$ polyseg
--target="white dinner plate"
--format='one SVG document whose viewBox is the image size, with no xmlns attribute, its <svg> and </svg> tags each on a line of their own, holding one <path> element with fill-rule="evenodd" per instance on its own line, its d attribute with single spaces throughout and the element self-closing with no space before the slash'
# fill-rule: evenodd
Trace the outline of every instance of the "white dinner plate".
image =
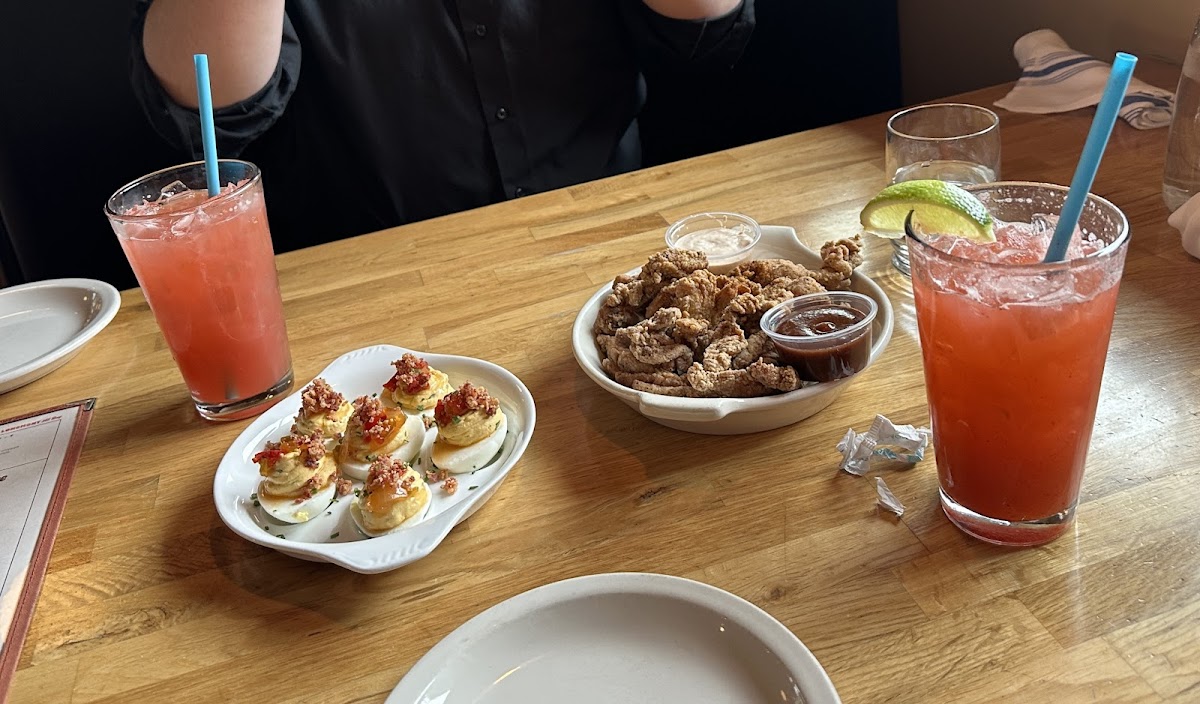
<svg viewBox="0 0 1200 704">
<path fill-rule="evenodd" d="M 592 329 L 598 312 L 612 290 L 611 283 L 603 286 L 584 304 L 577 316 L 572 329 L 573 352 L 580 367 L 596 384 L 647 418 L 670 428 L 704 434 L 740 434 L 772 430 L 804 420 L 830 405 L 860 374 L 829 382 L 810 384 L 790 392 L 750 398 L 688 398 L 667 396 L 636 390 L 616 382 L 601 368 L 601 358 Z M 761 239 L 750 252 L 750 259 L 783 258 L 815 270 L 821 266 L 821 255 L 800 242 L 793 228 L 781 226 L 763 226 Z M 868 366 L 880 358 L 891 339 L 894 325 L 893 309 L 886 293 L 868 277 L 856 270 L 850 280 L 850 289 L 871 297 L 879 307 L 872 329 L 873 337 Z M 625 272 L 635 276 L 639 269 Z"/>
<path fill-rule="evenodd" d="M 77 354 L 85 344 L 111 322 L 120 307 L 120 295 L 114 287 L 102 281 L 78 278 L 67 278 L 41 281 L 0 289 L 0 380 L 0 394 L 37 380 L 62 366 Z"/>
<path fill-rule="evenodd" d="M 526 449 L 535 426 L 536 413 L 533 399 L 525 385 L 513 374 L 493 363 L 473 358 L 426 353 L 390 345 L 381 345 L 354 350 L 336 359 L 318 375 L 349 400 L 378 392 L 395 371 L 390 363 L 410 351 L 447 375 L 455 388 L 467 380 L 488 390 L 499 402 L 508 422 L 507 435 L 496 459 L 475 472 L 456 475 L 460 488 L 450 495 L 437 485 L 430 485 L 430 503 L 427 513 L 418 522 L 387 535 L 368 539 L 357 530 L 348 510 L 354 495 L 338 499 L 320 515 L 302 524 L 284 524 L 269 518 L 256 504 L 255 496 L 261 477 L 252 458 L 267 442 L 286 435 L 300 407 L 302 387 L 256 419 L 237 437 L 220 462 L 214 480 L 214 501 L 222 521 L 237 534 L 250 541 L 302 559 L 333 563 L 360 573 L 376 573 L 395 569 L 429 555 L 452 529 L 481 507 L 494 493 Z M 414 469 L 429 467 L 429 451 L 436 431 L 427 432 L 419 460 L 414 459 Z"/>
<path fill-rule="evenodd" d="M 387 704 L 661 704 L 677 702 L 691 704 L 839 704 L 839 698 L 830 679 L 811 652 L 787 628 L 757 606 L 720 589 L 690 580 L 657 574 L 619 573 L 574 578 L 537 588 L 495 605 L 454 630 L 416 663 L 388 697 Z"/>
</svg>

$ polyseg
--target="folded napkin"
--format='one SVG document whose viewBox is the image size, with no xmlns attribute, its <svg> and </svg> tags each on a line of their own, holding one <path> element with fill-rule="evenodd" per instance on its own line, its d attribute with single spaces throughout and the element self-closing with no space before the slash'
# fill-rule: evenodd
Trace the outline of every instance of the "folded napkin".
<svg viewBox="0 0 1200 704">
<path fill-rule="evenodd" d="M 1200 258 L 1200 194 L 1192 197 L 1170 215 L 1168 219 L 1169 225 L 1180 231 L 1181 235 L 1183 248 L 1194 257 Z"/>
<path fill-rule="evenodd" d="M 1062 38 L 1052 30 L 1042 29 L 1024 35 L 1014 44 L 1014 55 L 1023 73 L 1009 94 L 994 104 L 999 107 L 1015 112 L 1043 114 L 1069 111 L 1097 104 L 1102 96 L 1111 68 L 1109 64 L 1071 49 Z M 1131 82 L 1119 112 L 1121 118 L 1137 129 L 1150 129 L 1169 126 L 1174 102 L 1174 94 L 1134 78 Z"/>
</svg>

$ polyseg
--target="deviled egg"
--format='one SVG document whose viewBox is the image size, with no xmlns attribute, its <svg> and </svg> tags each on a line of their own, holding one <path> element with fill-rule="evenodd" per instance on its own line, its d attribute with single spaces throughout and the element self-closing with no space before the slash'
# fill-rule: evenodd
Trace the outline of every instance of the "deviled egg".
<svg viewBox="0 0 1200 704">
<path fill-rule="evenodd" d="M 431 497 L 428 486 L 422 477 L 405 462 L 384 455 L 371 463 L 362 493 L 352 502 L 350 509 L 351 517 L 360 531 L 369 537 L 378 537 L 419 521 L 428 511 Z"/>
<path fill-rule="evenodd" d="M 465 382 L 462 386 L 439 401 L 435 409 L 434 418 L 438 428 L 438 435 L 432 447 L 431 458 L 436 467 L 457 474 L 471 472 L 486 466 L 500 451 L 507 432 L 507 420 L 496 399 L 490 395 L 486 389 Z"/>
<path fill-rule="evenodd" d="M 260 508 L 273 518 L 286 523 L 303 523 L 317 516 L 331 504 L 335 497 L 338 468 L 333 458 L 327 454 L 322 433 L 318 431 L 308 435 L 287 435 L 278 442 L 268 442 L 263 450 L 251 458 L 259 467 L 259 472 L 262 477 L 256 497 Z"/>
<path fill-rule="evenodd" d="M 323 433 L 327 450 L 333 450 L 340 436 L 345 432 L 346 426 L 352 411 L 352 406 L 341 393 L 336 392 L 323 378 L 317 377 L 302 392 L 300 410 L 291 428 L 292 435 L 309 435 L 319 430 Z"/>
<path fill-rule="evenodd" d="M 425 360 L 410 353 L 405 353 L 402 358 L 392 363 L 396 370 L 392 377 L 383 385 L 384 390 L 380 397 L 384 405 L 398 406 L 410 413 L 418 413 L 431 412 L 441 398 L 453 391 L 446 374 L 429 366 Z"/>
<path fill-rule="evenodd" d="M 423 443 L 425 427 L 420 417 L 407 415 L 400 408 L 385 406 L 378 398 L 365 396 L 356 399 L 338 450 L 337 464 L 345 474 L 355 479 L 365 480 L 372 462 L 384 456 L 389 456 L 410 463 L 419 451 Z"/>
</svg>

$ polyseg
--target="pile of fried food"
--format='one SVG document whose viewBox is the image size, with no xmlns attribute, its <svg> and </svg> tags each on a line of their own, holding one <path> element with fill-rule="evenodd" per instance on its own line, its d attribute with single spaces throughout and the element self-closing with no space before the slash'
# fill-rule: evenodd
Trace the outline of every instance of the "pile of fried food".
<svg viewBox="0 0 1200 704">
<path fill-rule="evenodd" d="M 760 328 L 760 317 L 773 306 L 795 296 L 830 290 L 847 290 L 854 269 L 862 262 L 860 235 L 827 243 L 821 248 L 822 268 L 813 271 L 785 259 L 752 260 L 741 265 L 728 274 L 713 275 L 703 252 L 671 249 L 652 255 L 636 276 L 620 275 L 614 280 L 612 292 L 602 305 L 592 326 L 604 370 L 619 383 L 640 391 L 682 397 L 753 397 L 799 389 L 802 384 L 794 369 L 780 362 L 771 341 Z"/>
</svg>

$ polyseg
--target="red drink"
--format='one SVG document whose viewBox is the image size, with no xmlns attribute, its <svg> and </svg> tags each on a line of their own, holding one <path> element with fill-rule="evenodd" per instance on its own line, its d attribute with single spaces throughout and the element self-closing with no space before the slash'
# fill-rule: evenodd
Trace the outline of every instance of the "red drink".
<svg viewBox="0 0 1200 704">
<path fill-rule="evenodd" d="M 1093 196 L 1080 225 L 1097 239 L 1084 245 L 1076 243 L 1068 263 L 1040 265 L 1051 231 L 1031 236 L 1036 227 L 1027 224 L 1037 212 L 1058 212 L 1066 189 L 1035 184 L 994 184 L 972 189 L 998 218 L 1026 222 L 998 227 L 996 244 L 986 246 L 950 238 L 932 238 L 910 243 L 914 293 L 944 510 L 954 523 L 976 537 L 1003 544 L 1022 545 L 1045 543 L 1065 531 L 1074 515 L 1094 420 L 1126 246 L 1127 225 L 1119 209 Z"/>
<path fill-rule="evenodd" d="M 222 182 L 229 182 L 217 197 L 209 199 L 203 185 L 203 165 L 186 165 L 154 174 L 121 190 L 109 202 L 109 217 L 201 415 L 211 419 L 237 419 L 258 413 L 282 397 L 292 384 L 290 355 L 260 176 L 254 166 L 245 162 L 221 161 Z M 158 198 L 162 185 L 177 181 L 197 189 Z"/>
</svg>

